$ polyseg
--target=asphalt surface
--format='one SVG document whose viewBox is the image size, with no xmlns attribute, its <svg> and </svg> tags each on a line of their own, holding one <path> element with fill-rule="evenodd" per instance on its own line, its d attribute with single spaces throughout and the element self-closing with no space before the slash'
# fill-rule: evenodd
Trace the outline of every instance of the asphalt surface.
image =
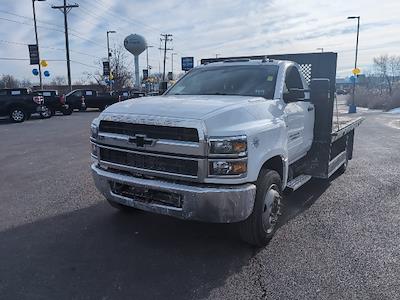
<svg viewBox="0 0 400 300">
<path fill-rule="evenodd" d="M 96 190 L 89 169 L 89 123 L 98 115 L 97 111 L 54 117 L 48 120 L 32 120 L 16 125 L 0 120 L 0 299 L 264 299 L 400 299 L 400 130 L 391 125 L 399 116 L 380 113 L 367 113 L 366 120 L 357 131 L 354 157 L 345 174 L 335 177 L 327 184 L 314 180 L 288 198 L 288 208 L 284 222 L 268 246 L 262 249 L 255 249 L 240 242 L 232 226 L 186 222 L 171 218 L 142 212 L 123 214 L 110 207 Z"/>
</svg>

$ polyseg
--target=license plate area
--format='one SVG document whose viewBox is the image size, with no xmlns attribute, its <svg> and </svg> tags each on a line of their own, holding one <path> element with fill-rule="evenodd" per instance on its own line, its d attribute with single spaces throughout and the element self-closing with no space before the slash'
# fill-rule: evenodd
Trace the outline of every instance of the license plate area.
<svg viewBox="0 0 400 300">
<path fill-rule="evenodd" d="M 152 189 L 139 187 L 135 187 L 115 182 L 110 182 L 111 189 L 114 194 L 129 198 L 136 201 L 148 204 L 155 204 L 173 207 L 176 208 L 182 208 L 182 195 L 175 193 L 163 191 L 160 191 Z"/>
</svg>

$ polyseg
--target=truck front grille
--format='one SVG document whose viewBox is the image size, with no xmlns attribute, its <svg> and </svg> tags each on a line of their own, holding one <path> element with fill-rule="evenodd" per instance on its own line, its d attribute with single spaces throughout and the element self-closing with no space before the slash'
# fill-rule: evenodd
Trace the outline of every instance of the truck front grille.
<svg viewBox="0 0 400 300">
<path fill-rule="evenodd" d="M 100 122 L 99 131 L 101 132 L 121 134 L 130 136 L 134 136 L 137 134 L 145 135 L 146 137 L 154 139 L 160 139 L 173 140 L 193 142 L 199 142 L 199 138 L 197 129 L 193 128 L 166 126 L 139 124 L 127 123 L 123 122 L 105 121 L 104 120 Z"/>
<path fill-rule="evenodd" d="M 100 160 L 102 161 L 128 166 L 147 170 L 164 172 L 168 173 L 186 175 L 193 176 L 197 176 L 198 172 L 198 164 L 197 160 L 193 160 L 159 156 L 154 156 L 143 154 L 123 151 L 105 148 L 100 148 Z"/>
</svg>

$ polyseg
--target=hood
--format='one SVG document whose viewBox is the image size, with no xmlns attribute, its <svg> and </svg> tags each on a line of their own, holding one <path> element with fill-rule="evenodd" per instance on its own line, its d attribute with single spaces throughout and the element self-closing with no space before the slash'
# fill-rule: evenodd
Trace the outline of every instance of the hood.
<svg viewBox="0 0 400 300">
<path fill-rule="evenodd" d="M 232 109 L 233 107 L 245 105 L 250 101 L 256 98 L 245 96 L 203 95 L 169 95 L 165 96 L 159 96 L 136 98 L 117 103 L 107 108 L 103 113 L 122 114 L 147 115 L 171 118 L 199 119 L 203 119 L 212 114 L 222 111 Z"/>
</svg>

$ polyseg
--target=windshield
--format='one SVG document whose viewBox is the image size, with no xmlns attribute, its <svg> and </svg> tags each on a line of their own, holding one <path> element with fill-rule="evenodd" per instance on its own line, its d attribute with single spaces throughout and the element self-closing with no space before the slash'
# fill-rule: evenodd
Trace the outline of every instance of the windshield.
<svg viewBox="0 0 400 300">
<path fill-rule="evenodd" d="M 173 86 L 167 93 L 169 95 L 229 95 L 248 96 L 263 97 L 268 99 L 272 99 L 274 95 L 276 78 L 279 67 L 272 65 L 240 65 L 238 66 L 210 66 L 202 68 L 194 69 Z"/>
</svg>

